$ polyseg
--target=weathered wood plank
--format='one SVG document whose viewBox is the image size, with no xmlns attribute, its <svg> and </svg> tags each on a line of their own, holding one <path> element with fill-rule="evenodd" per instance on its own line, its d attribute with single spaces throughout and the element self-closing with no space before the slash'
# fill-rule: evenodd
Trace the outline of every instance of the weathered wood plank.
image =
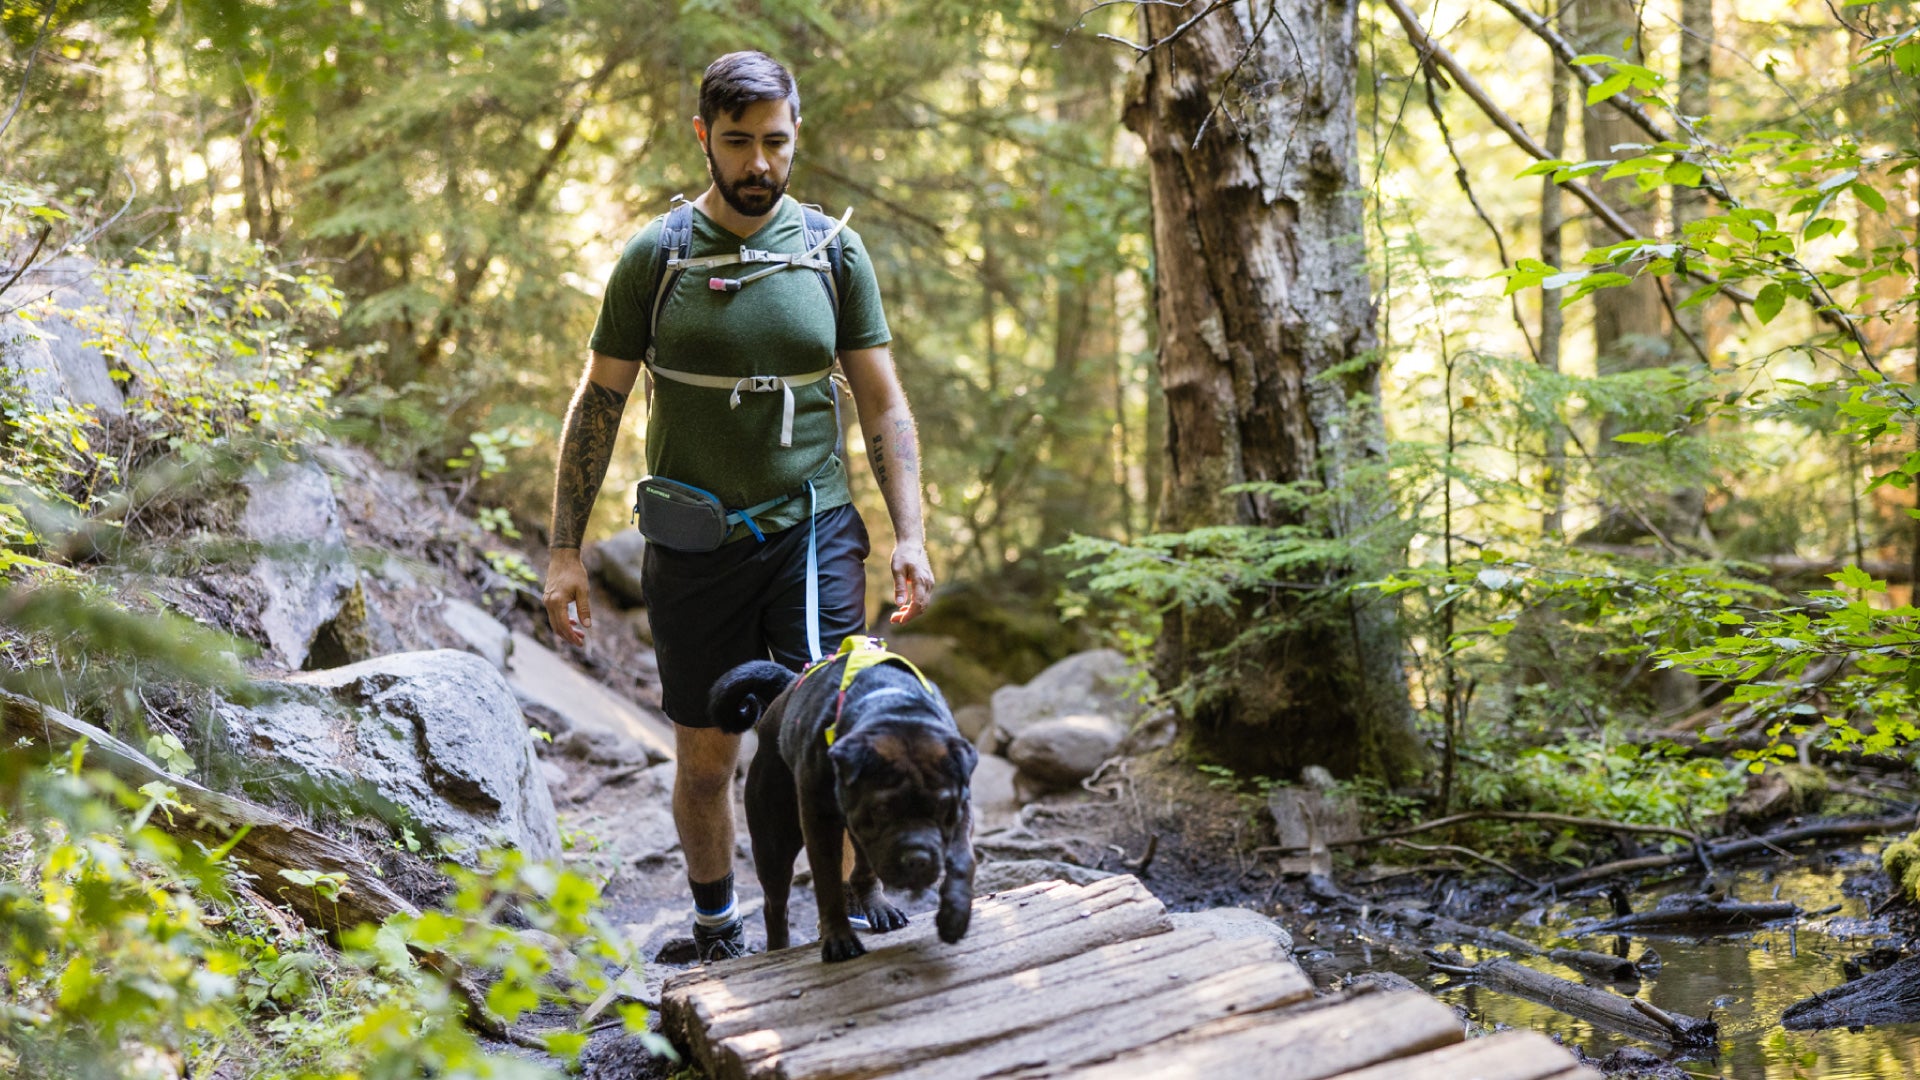
<svg viewBox="0 0 1920 1080">
<path fill-rule="evenodd" d="M 1288 960 L 1260 961 L 1142 997 L 1121 1000 L 961 1054 L 940 1058 L 891 1075 L 889 1080 L 954 1080 L 965 1077 L 1001 1077 L 1024 1080 L 1075 1074 L 1076 1069 L 1174 1036 L 1211 1021 L 1284 1007 L 1312 997 L 1312 981 Z"/>
<path fill-rule="evenodd" d="M 844 1015 L 912 998 L 923 997 L 1059 961 L 1116 942 L 1133 940 L 1172 929 L 1160 904 L 1124 898 L 1108 907 L 1097 901 L 1045 909 L 1030 914 L 1014 908 L 1010 918 L 976 940 L 971 933 L 961 951 L 930 938 L 896 949 L 889 940 L 885 951 L 875 950 L 873 962 L 833 965 L 836 970 L 858 964 L 859 969 L 822 986 L 817 945 L 800 946 L 811 954 L 811 964 L 779 970 L 779 977 L 762 979 L 741 987 L 706 992 L 689 1001 L 710 1040 L 717 1040 L 761 1028 L 782 1028 L 819 1014 L 824 1009 Z"/>
<path fill-rule="evenodd" d="M 1119 1056 L 1106 1063 L 1073 1071 L 1075 1080 L 1219 1080 L 1326 1080 L 1368 1066 L 1405 1057 L 1462 1041 L 1465 1032 L 1450 1009 L 1422 993 L 1366 995 L 1340 1005 L 1293 1015 L 1278 1012 L 1220 1021 L 1193 1029 L 1186 1035 Z"/>
<path fill-rule="evenodd" d="M 904 1000 L 856 1014 L 816 1014 L 812 1023 L 779 1031 L 760 1030 L 720 1041 L 718 1078 L 779 1077 L 789 1080 L 851 1080 L 892 1075 L 925 1062 L 1011 1038 L 1090 1011 L 1126 1008 L 1130 1001 L 1253 963 L 1279 964 L 1279 948 L 1272 943 L 1222 942 L 1203 930 L 1176 931 L 1106 946 L 990 982 L 970 984 L 930 996 Z"/>
<path fill-rule="evenodd" d="M 663 987 L 666 992 L 693 992 L 706 983 L 740 986 L 768 971 L 805 969 L 821 966 L 817 944 L 714 963 L 672 976 Z M 1040 910 L 1076 902 L 1087 903 L 1112 890 L 1131 896 L 1151 895 L 1132 877 L 1115 877 L 1082 887 L 1062 881 L 1044 882 L 1001 893 L 975 897 L 973 914 L 977 919 L 990 910 L 1011 907 Z M 885 935 L 862 935 L 869 948 L 909 944 L 935 938 L 931 918 L 917 918 L 904 929 Z M 971 929 L 967 941 L 973 941 Z M 865 958 L 850 962 L 860 964 Z"/>
<path fill-rule="evenodd" d="M 712 1072 L 716 1067 L 714 1046 L 721 1038 L 824 1013 L 840 1017 L 917 993 L 927 993 L 1006 974 L 1117 941 L 1171 930 L 1163 906 L 1132 877 L 1117 877 L 1082 886 L 1053 881 L 976 900 L 971 930 L 960 946 L 947 946 L 936 939 L 931 918 L 922 918 L 899 932 L 865 936 L 871 952 L 850 962 L 822 964 L 816 944 L 711 965 L 670 979 L 663 988 L 662 1016 L 666 1033 Z"/>
<path fill-rule="evenodd" d="M 1598 1080 L 1599 1073 L 1578 1066 L 1569 1052 L 1539 1032 L 1510 1031 L 1483 1038 L 1470 1040 L 1413 1057 L 1377 1065 L 1341 1075 L 1337 1080 L 1564 1080 L 1592 1077 Z"/>
</svg>

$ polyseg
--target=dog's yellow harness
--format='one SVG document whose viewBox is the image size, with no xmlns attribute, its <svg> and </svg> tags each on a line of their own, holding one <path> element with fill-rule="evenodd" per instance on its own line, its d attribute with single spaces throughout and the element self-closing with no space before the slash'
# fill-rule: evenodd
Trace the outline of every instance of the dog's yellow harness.
<svg viewBox="0 0 1920 1080">
<path fill-rule="evenodd" d="M 855 635 L 845 638 L 835 654 L 815 662 L 802 671 L 798 681 L 803 681 L 819 669 L 844 657 L 846 662 L 839 684 L 835 704 L 834 721 L 825 729 L 825 741 L 830 747 L 837 739 L 837 729 L 848 691 L 856 677 L 862 672 L 887 662 L 899 662 L 914 674 L 929 693 L 933 692 L 932 684 L 920 670 L 907 658 L 886 648 L 884 640 L 869 636 Z"/>
</svg>

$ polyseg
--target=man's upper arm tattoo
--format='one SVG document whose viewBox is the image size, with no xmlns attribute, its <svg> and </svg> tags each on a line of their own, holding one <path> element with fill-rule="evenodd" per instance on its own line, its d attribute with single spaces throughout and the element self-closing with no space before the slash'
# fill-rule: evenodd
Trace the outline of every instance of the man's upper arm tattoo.
<svg viewBox="0 0 1920 1080">
<path fill-rule="evenodd" d="M 553 507 L 551 548 L 580 548 L 587 522 L 611 460 L 627 395 L 585 379 L 570 406 L 561 439 Z"/>
</svg>

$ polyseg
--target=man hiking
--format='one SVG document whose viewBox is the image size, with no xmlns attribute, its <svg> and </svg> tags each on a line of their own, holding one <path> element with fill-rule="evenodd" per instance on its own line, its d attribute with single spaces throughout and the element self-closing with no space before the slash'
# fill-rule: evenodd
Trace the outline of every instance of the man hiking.
<svg viewBox="0 0 1920 1080">
<path fill-rule="evenodd" d="M 744 921 L 734 909 L 732 785 L 740 739 L 709 726 L 706 697 L 716 677 L 744 661 L 769 658 L 796 669 L 865 629 L 866 527 L 850 502 L 831 367 L 838 357 L 868 441 L 867 455 L 892 519 L 895 624 L 922 612 L 934 583 L 925 545 L 916 428 L 887 349 L 890 337 L 871 263 L 856 232 L 786 197 L 800 121 L 800 100 L 792 73 L 760 52 L 735 52 L 715 60 L 703 76 L 693 130 L 707 157 L 712 184 L 699 197 L 652 221 L 628 243 L 606 286 L 587 369 L 568 410 L 559 449 L 545 603 L 556 636 L 579 646 L 591 625 L 587 578 L 578 549 L 607 470 L 624 408 L 644 366 L 651 376 L 645 457 L 650 475 L 638 494 L 642 530 L 648 535 L 642 575 L 667 714 L 675 726 L 677 761 L 673 810 L 695 904 L 694 942 L 702 962 L 744 953 Z"/>
</svg>

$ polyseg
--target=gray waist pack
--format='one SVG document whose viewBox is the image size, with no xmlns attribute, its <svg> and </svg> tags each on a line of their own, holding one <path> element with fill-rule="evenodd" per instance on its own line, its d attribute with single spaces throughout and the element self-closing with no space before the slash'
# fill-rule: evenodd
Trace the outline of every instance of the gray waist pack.
<svg viewBox="0 0 1920 1080">
<path fill-rule="evenodd" d="M 698 487 L 658 476 L 650 476 L 638 482 L 633 513 L 639 529 L 649 542 L 672 550 L 695 553 L 713 551 L 724 543 L 735 525 L 744 523 L 757 539 L 764 541 L 764 536 L 753 518 L 787 501 L 790 496 L 782 495 L 743 510 L 729 511 L 716 495 Z"/>
</svg>

